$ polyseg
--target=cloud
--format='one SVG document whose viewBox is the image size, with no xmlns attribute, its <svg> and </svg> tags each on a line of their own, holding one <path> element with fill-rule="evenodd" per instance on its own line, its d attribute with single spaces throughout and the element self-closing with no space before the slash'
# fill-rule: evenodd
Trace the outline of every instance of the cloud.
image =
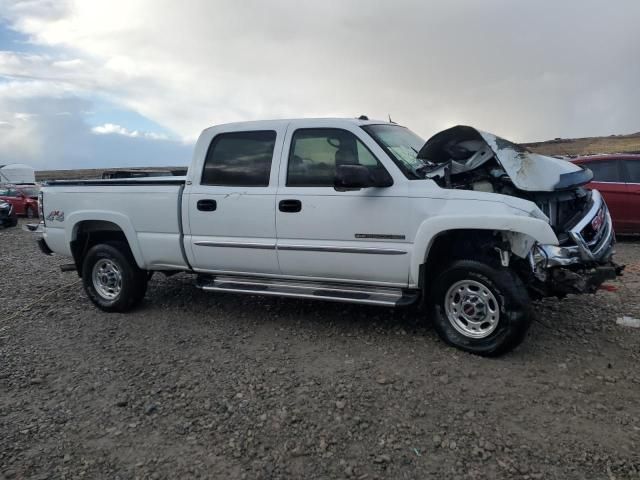
<svg viewBox="0 0 640 480">
<path fill-rule="evenodd" d="M 213 124 L 252 119 L 309 116 L 391 117 L 426 137 L 456 123 L 471 124 L 519 141 L 638 131 L 640 64 L 634 60 L 640 57 L 640 1 L 618 0 L 616 7 L 594 0 L 515 2 L 508 0 L 463 0 L 456 2 L 407 0 L 396 2 L 369 0 L 310 2 L 304 4 L 291 0 L 228 2 L 151 0 L 71 1 L 0 1 L 0 16 L 47 54 L 0 52 L 0 74 L 9 78 L 18 97 L 90 98 L 94 94 L 154 121 L 187 142 L 192 142 L 203 128 Z M 142 139 L 123 134 L 103 136 Z M 136 131 L 136 127 L 121 125 L 127 131 Z"/>
<path fill-rule="evenodd" d="M 91 129 L 92 132 L 96 134 L 116 134 L 134 138 L 140 138 L 140 137 L 158 140 L 167 139 L 167 135 L 150 132 L 141 132 L 137 130 L 129 130 L 119 125 L 110 123 L 105 123 L 104 125 L 96 126 Z"/>
<path fill-rule="evenodd" d="M 192 144 L 164 139 L 160 134 L 131 131 L 117 125 L 103 125 L 100 134 L 94 132 L 85 119 L 85 112 L 91 109 L 92 103 L 88 100 L 71 96 L 53 98 L 44 96 L 40 97 L 9 99 L 0 96 L 0 118 L 9 119 L 0 124 L 0 163 L 27 163 L 38 169 L 62 169 L 127 166 L 187 165 L 191 158 Z"/>
</svg>

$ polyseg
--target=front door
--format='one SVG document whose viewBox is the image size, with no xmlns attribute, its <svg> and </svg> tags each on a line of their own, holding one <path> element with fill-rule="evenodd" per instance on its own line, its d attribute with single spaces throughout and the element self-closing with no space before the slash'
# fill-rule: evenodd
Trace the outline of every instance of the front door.
<svg viewBox="0 0 640 480">
<path fill-rule="evenodd" d="M 186 208 L 188 223 L 184 226 L 186 252 L 194 270 L 202 272 L 225 273 L 279 274 L 276 250 L 275 205 L 278 166 L 286 124 L 281 122 L 268 129 L 224 132 L 224 127 L 214 132 L 208 145 L 198 147 L 205 158 L 203 166 L 192 180 L 192 185 L 185 190 Z"/>
<path fill-rule="evenodd" d="M 277 197 L 276 225 L 278 236 L 278 257 L 281 271 L 284 275 L 324 281 L 342 281 L 383 285 L 407 286 L 409 263 L 407 182 L 394 180 L 394 185 L 386 188 L 367 188 L 339 192 L 333 187 L 336 165 L 351 163 L 365 165 L 376 175 L 385 175 L 389 171 L 373 152 L 384 155 L 381 149 L 356 126 L 352 129 L 323 128 L 321 124 L 310 121 L 286 133 Z"/>
</svg>

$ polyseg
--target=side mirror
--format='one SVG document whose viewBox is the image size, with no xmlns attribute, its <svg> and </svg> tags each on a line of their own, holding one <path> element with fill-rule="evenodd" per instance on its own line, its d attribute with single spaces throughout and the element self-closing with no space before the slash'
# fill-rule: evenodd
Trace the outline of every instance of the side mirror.
<svg viewBox="0 0 640 480">
<path fill-rule="evenodd" d="M 356 189 L 373 187 L 382 188 L 391 186 L 393 182 L 391 178 L 385 170 L 383 175 L 376 175 L 379 171 L 374 171 L 363 165 L 357 164 L 346 164 L 337 166 L 334 181 L 334 189 L 339 190 Z"/>
</svg>

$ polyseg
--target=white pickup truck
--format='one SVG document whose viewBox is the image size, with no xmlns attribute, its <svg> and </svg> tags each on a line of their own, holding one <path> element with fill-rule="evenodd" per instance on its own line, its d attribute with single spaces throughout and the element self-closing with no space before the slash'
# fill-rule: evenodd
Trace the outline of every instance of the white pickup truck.
<svg viewBox="0 0 640 480">
<path fill-rule="evenodd" d="M 90 300 L 103 311 L 127 311 L 143 299 L 151 272 L 195 274 L 196 287 L 209 291 L 272 295 L 388 306 L 429 305 L 434 326 L 447 343 L 480 355 L 499 355 L 520 344 L 530 323 L 530 300 L 573 293 L 594 293 L 606 279 L 615 278 L 623 269 L 611 262 L 615 240 L 610 216 L 599 192 L 580 188 L 593 177 L 590 171 L 562 160 L 538 155 L 493 135 L 463 125 L 440 132 L 427 142 L 401 125 L 362 118 L 354 119 L 308 119 L 261 121 L 220 125 L 205 130 L 200 136 L 186 177 L 49 182 L 41 192 L 42 219 L 40 245 L 43 251 L 72 257 Z"/>
</svg>

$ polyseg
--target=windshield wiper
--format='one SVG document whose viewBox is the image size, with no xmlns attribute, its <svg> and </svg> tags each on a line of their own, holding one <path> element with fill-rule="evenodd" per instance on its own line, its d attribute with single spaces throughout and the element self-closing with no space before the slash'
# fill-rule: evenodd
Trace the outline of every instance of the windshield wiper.
<svg viewBox="0 0 640 480">
<path fill-rule="evenodd" d="M 423 164 L 414 168 L 413 171 L 417 176 L 424 177 L 424 174 L 427 173 L 437 167 L 438 165 L 434 163 L 424 159 L 418 159 L 416 156 L 416 160 L 420 160 Z M 417 154 L 419 153 L 414 147 L 409 147 Z"/>
</svg>

